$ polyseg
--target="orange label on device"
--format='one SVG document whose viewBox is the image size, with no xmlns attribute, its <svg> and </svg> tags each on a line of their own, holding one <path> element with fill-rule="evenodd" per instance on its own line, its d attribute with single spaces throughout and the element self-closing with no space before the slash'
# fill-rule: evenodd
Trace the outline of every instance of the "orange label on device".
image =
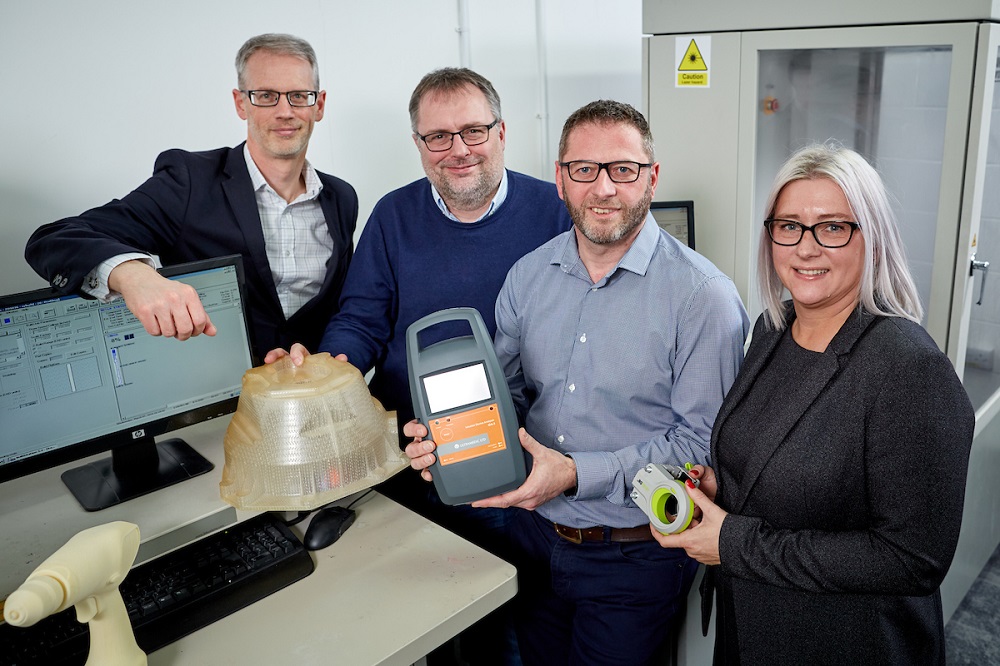
<svg viewBox="0 0 1000 666">
<path fill-rule="evenodd" d="M 443 417 L 431 419 L 429 426 L 430 434 L 437 447 L 436 454 L 441 465 L 448 465 L 504 450 L 506 446 L 496 403 Z"/>
</svg>

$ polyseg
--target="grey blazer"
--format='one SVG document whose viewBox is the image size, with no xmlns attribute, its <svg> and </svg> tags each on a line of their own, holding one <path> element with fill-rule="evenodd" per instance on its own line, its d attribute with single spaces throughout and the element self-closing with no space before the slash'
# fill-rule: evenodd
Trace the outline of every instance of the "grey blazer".
<svg viewBox="0 0 1000 666">
<path fill-rule="evenodd" d="M 721 483 L 716 502 L 730 513 L 720 531 L 720 566 L 709 568 L 708 585 L 719 589 L 715 663 L 770 664 L 945 664 L 940 584 L 950 565 L 959 535 L 969 454 L 974 430 L 974 410 L 950 362 L 921 327 L 906 320 L 855 312 L 802 382 L 789 386 L 779 409 L 759 424 L 748 466 L 741 470 L 738 485 Z M 717 417 L 711 442 L 712 460 L 724 465 L 727 442 L 719 439 L 720 430 L 768 362 L 783 333 L 767 329 L 762 317 L 756 324 L 747 358 Z"/>
</svg>

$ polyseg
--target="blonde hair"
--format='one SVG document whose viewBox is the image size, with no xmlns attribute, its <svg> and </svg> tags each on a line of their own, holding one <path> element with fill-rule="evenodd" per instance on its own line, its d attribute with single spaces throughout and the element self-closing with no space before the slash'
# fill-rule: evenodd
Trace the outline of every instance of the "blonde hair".
<svg viewBox="0 0 1000 666">
<path fill-rule="evenodd" d="M 825 178 L 836 183 L 844 193 L 865 240 L 864 265 L 861 279 L 859 306 L 876 315 L 901 317 L 919 323 L 923 314 L 917 290 L 906 260 L 904 248 L 886 189 L 876 170 L 859 153 L 834 143 L 810 145 L 793 154 L 779 170 L 767 200 L 765 218 L 773 218 L 777 200 L 784 187 L 792 181 Z M 772 242 L 767 232 L 762 229 L 758 249 L 757 278 L 759 293 L 766 318 L 772 329 L 783 330 L 786 325 L 786 312 L 782 302 L 784 287 L 773 267 Z"/>
</svg>

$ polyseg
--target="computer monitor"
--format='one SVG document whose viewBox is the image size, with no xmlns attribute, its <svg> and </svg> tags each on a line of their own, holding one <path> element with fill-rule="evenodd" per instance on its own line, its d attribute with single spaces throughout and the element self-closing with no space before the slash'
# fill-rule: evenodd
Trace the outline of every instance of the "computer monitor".
<svg viewBox="0 0 1000 666">
<path fill-rule="evenodd" d="M 694 205 L 692 200 L 683 201 L 668 201 L 651 203 L 650 209 L 659 226 L 690 248 L 695 250 Z"/>
<path fill-rule="evenodd" d="M 106 303 L 48 289 L 0 297 L 0 482 L 110 450 L 113 456 L 62 473 L 63 480 L 87 511 L 98 510 L 210 471 L 213 465 L 180 439 L 154 442 L 155 436 L 235 411 L 243 373 L 253 365 L 249 331 L 244 305 L 242 261 L 238 255 L 161 268 L 162 275 L 193 285 L 218 332 L 215 336 L 198 335 L 185 341 L 149 335 L 120 299 Z"/>
</svg>

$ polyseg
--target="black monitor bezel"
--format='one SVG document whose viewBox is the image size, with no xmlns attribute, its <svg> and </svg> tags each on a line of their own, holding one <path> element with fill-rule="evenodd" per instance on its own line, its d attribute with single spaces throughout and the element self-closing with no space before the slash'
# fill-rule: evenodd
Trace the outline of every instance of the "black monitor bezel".
<svg viewBox="0 0 1000 666">
<path fill-rule="evenodd" d="M 695 249 L 694 200 L 677 200 L 675 201 L 655 201 L 650 204 L 651 211 L 656 209 L 673 208 L 680 208 L 686 210 L 687 222 L 687 234 L 688 232 L 687 246 L 691 249 Z"/>
<path fill-rule="evenodd" d="M 79 442 L 68 444 L 59 448 L 5 464 L 0 464 L 0 483 L 5 482 L 133 444 L 138 438 L 133 433 L 144 429 L 144 438 L 153 438 L 185 427 L 233 413 L 236 408 L 238 397 L 231 397 L 215 403 L 140 424 L 134 424 L 120 430 Z M 240 254 L 220 257 L 172 265 L 158 270 L 162 276 L 173 277 L 233 265 L 236 269 L 244 322 L 248 335 L 248 351 L 253 362 L 253 336 L 248 317 L 244 268 Z M 64 294 L 52 287 L 0 297 L 0 308 L 35 302 L 55 301 L 79 294 Z"/>
</svg>

